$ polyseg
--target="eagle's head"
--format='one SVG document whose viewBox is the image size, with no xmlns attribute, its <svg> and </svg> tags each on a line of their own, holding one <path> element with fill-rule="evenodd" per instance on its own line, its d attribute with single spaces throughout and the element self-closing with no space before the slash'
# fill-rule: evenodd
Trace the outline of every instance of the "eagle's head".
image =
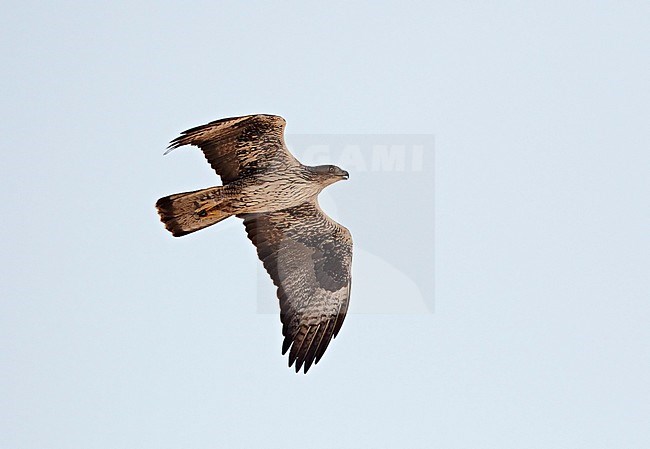
<svg viewBox="0 0 650 449">
<path fill-rule="evenodd" d="M 343 180 L 347 180 L 349 177 L 349 173 L 346 171 L 334 165 L 319 165 L 321 166 L 310 167 L 310 171 L 314 173 L 319 182 L 326 185 L 332 184 L 338 181 Z"/>
</svg>

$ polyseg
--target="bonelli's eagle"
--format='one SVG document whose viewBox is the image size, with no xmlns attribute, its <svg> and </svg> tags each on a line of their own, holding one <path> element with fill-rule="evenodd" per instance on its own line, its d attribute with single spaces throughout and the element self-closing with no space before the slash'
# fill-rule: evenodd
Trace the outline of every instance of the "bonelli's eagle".
<svg viewBox="0 0 650 449">
<path fill-rule="evenodd" d="M 219 222 L 233 215 L 242 219 L 248 236 L 256 247 L 258 255 L 277 288 L 280 305 L 284 339 L 282 353 L 289 351 L 289 366 L 295 365 L 296 373 L 303 367 L 305 372 L 322 357 L 332 338 L 338 334 L 348 309 L 351 281 L 352 240 L 349 231 L 326 215 L 318 205 L 317 196 L 326 186 L 348 178 L 347 172 L 333 165 L 307 166 L 300 163 L 286 148 L 283 135 L 285 121 L 282 117 L 270 115 L 252 115 L 218 120 L 186 131 L 170 143 L 168 152 L 180 146 L 193 145 L 199 147 L 212 167 L 221 178 L 223 185 L 195 191 L 171 195 L 158 200 L 156 206 L 164 226 L 176 237 L 185 235 Z"/>
</svg>

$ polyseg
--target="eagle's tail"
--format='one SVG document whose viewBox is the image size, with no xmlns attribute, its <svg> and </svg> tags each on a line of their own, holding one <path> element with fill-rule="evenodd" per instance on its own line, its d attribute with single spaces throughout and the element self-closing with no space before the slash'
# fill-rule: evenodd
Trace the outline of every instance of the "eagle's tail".
<svg viewBox="0 0 650 449">
<path fill-rule="evenodd" d="M 167 230 L 171 232 L 173 236 L 178 237 L 194 232 L 219 222 L 231 216 L 233 214 L 219 210 L 223 200 L 223 194 L 220 186 L 191 192 L 180 193 L 161 198 L 157 201 L 156 206 L 159 215 Z"/>
</svg>

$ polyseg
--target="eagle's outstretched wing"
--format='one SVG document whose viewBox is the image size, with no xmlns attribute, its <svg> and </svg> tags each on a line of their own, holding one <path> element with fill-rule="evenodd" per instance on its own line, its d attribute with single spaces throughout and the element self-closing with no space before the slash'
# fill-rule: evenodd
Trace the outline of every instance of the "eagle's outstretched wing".
<svg viewBox="0 0 650 449">
<path fill-rule="evenodd" d="M 251 115 L 240 117 L 226 118 L 184 131 L 180 136 L 171 142 L 167 152 L 184 145 L 194 145 L 199 147 L 212 167 L 222 179 L 223 183 L 228 183 L 245 176 L 268 170 L 299 164 L 286 148 L 283 135 L 286 121 L 281 116 L 267 115 Z"/>
<path fill-rule="evenodd" d="M 278 289 L 284 338 L 282 351 L 284 355 L 290 347 L 289 366 L 296 362 L 296 373 L 304 365 L 305 374 L 313 363 L 319 361 L 330 342 L 339 332 L 348 308 L 351 280 L 352 239 L 348 230 L 331 219 L 321 211 L 316 203 L 305 203 L 299 206 L 270 213 L 242 215 L 248 236 L 257 248 L 258 255 Z"/>
</svg>

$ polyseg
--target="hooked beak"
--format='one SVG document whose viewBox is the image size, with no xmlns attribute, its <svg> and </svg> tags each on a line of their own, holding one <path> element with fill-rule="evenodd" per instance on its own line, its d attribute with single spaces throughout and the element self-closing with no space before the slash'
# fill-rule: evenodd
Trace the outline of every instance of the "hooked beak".
<svg viewBox="0 0 650 449">
<path fill-rule="evenodd" d="M 349 173 L 347 171 L 343 171 L 342 178 L 345 180 L 349 179 Z"/>
</svg>

